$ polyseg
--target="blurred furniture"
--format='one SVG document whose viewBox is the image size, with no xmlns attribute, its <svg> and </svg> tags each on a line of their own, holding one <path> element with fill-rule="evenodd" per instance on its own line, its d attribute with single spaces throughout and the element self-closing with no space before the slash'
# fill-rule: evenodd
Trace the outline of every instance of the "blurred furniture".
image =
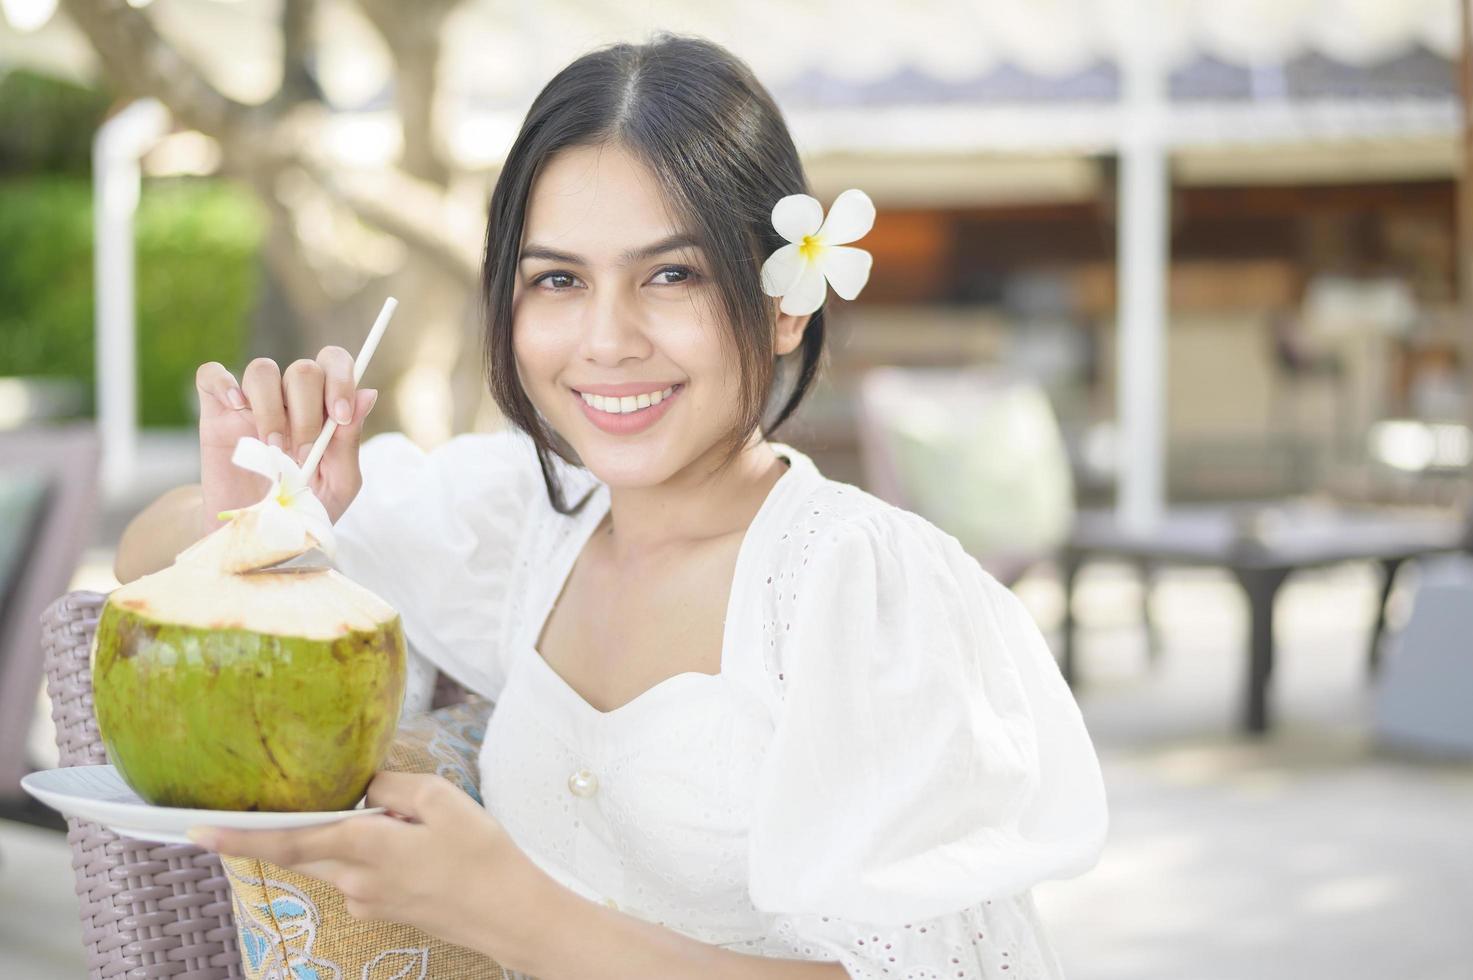
<svg viewBox="0 0 1473 980">
<path fill-rule="evenodd" d="M 1417 302 L 1410 283 L 1396 276 L 1368 277 L 1321 274 L 1307 282 L 1298 318 L 1308 343 L 1335 359 L 1344 397 L 1336 406 L 1336 456 L 1357 456 L 1373 423 L 1386 416 L 1391 389 L 1390 378 L 1391 355 L 1399 341 L 1410 333 L 1417 320 Z"/>
<path fill-rule="evenodd" d="M 1285 461 L 1293 492 L 1307 492 L 1314 484 L 1320 467 L 1318 439 L 1314 438 L 1317 427 L 1312 419 L 1306 424 L 1305 396 L 1313 393 L 1317 382 L 1328 385 L 1330 397 L 1327 404 L 1336 427 L 1325 455 L 1350 441 L 1344 429 L 1350 417 L 1347 407 L 1349 396 L 1345 383 L 1346 370 L 1342 358 L 1336 351 L 1320 349 L 1298 312 L 1280 310 L 1270 313 L 1268 318 L 1274 370 L 1273 397 L 1273 417 L 1281 421 L 1291 451 Z"/>
<path fill-rule="evenodd" d="M 121 837 L 97 824 L 68 817 L 67 822 L 91 978 L 203 980 L 244 977 L 229 886 L 219 856 L 189 845 L 162 844 Z M 107 764 L 107 759 L 93 713 L 89 649 L 105 595 L 91 591 L 72 591 L 55 600 L 44 612 L 42 640 L 47 681 L 62 766 Z M 444 674 L 439 675 L 432 708 L 465 702 L 468 693 Z"/>
<path fill-rule="evenodd" d="M 1059 557 L 1064 594 L 1063 673 L 1073 686 L 1078 681 L 1072 603 L 1077 572 L 1086 561 L 1104 558 L 1167 564 L 1226 567 L 1246 593 L 1250 610 L 1247 677 L 1241 728 L 1251 734 L 1265 733 L 1269 726 L 1267 691 L 1273 664 L 1274 599 L 1283 583 L 1293 571 L 1348 561 L 1376 561 L 1386 574 L 1368 655 L 1369 673 L 1374 674 L 1379 662 L 1379 642 L 1385 627 L 1385 608 L 1397 570 L 1407 559 L 1470 549 L 1469 518 L 1289 501 L 1265 503 L 1170 507 L 1161 521 L 1149 530 L 1137 531 L 1120 526 L 1112 510 L 1081 511 Z"/>
<path fill-rule="evenodd" d="M 1469 656 L 1469 639 L 1473 634 L 1473 558 L 1464 555 L 1418 563 L 1418 581 L 1407 622 L 1388 638 L 1388 654 L 1382 667 L 1374 703 L 1374 727 L 1378 742 L 1386 746 L 1440 758 L 1471 760 L 1473 751 L 1473 656 Z"/>
<path fill-rule="evenodd" d="M 953 536 L 997 579 L 1010 586 L 1035 562 L 1050 558 L 1066 539 L 1075 506 L 1073 480 L 1067 451 L 1047 395 L 1037 384 L 1005 371 L 974 366 L 959 368 L 876 368 L 863 373 L 858 386 L 858 430 L 866 490 L 893 504 L 919 514 Z"/>
<path fill-rule="evenodd" d="M 89 411 L 89 385 L 81 379 L 69 377 L 29 376 L 0 376 L 0 430 L 15 429 L 84 419 Z"/>
<path fill-rule="evenodd" d="M 0 799 L 17 799 L 23 796 L 18 783 L 27 770 L 25 746 L 43 675 L 40 617 L 48 602 L 66 590 L 89 539 L 96 510 L 100 444 L 93 424 L 40 426 L 0 431 Z"/>
</svg>

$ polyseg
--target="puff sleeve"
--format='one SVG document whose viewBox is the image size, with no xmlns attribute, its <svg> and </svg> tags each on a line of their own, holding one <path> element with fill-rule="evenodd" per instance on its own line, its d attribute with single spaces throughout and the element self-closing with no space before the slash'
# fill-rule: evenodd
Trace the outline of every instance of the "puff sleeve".
<svg viewBox="0 0 1473 980">
<path fill-rule="evenodd" d="M 856 977 L 905 975 L 905 969 L 944 967 L 947 977 L 1017 977 L 1023 964 L 1008 959 L 976 939 L 1001 930 L 1013 933 L 1003 948 L 1044 963 L 1052 959 L 1036 927 L 1029 887 L 1045 879 L 1074 877 L 1097 863 L 1107 832 L 1107 806 L 1098 760 L 1077 705 L 1037 627 L 1017 597 L 981 568 L 951 537 L 916 515 L 893 508 L 855 516 L 824 530 L 799 578 L 790 623 L 781 628 L 784 690 L 772 741 L 761 765 L 749 839 L 749 887 L 754 905 L 788 933 L 787 946 L 825 947 Z"/>
<path fill-rule="evenodd" d="M 428 710 L 438 669 L 470 690 L 494 702 L 504 685 L 505 671 L 498 643 L 513 582 L 512 569 L 529 508 L 542 489 L 531 441 L 515 429 L 458 435 L 428 452 L 397 431 L 372 436 L 359 447 L 363 487 L 334 527 L 336 550 L 332 563 L 339 572 L 383 598 L 399 612 L 410 656 L 404 711 Z"/>
</svg>

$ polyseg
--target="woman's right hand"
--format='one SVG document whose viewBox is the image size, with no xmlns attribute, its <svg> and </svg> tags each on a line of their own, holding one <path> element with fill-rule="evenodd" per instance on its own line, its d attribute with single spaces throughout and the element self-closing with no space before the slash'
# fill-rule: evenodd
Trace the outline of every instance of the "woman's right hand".
<svg viewBox="0 0 1473 980">
<path fill-rule="evenodd" d="M 261 500 L 271 486 L 268 478 L 233 465 L 231 459 L 240 437 L 252 436 L 282 449 L 300 465 L 326 423 L 329 410 L 339 421 L 309 484 L 335 524 L 358 493 L 362 482 L 358 457 L 363 421 L 378 397 L 374 389 L 355 390 L 353 358 L 344 347 L 325 346 L 315 360 L 299 359 L 282 371 L 272 359 L 261 357 L 249 362 L 239 383 L 219 361 L 200 365 L 195 379 L 200 401 L 200 439 L 203 504 L 201 535 L 221 527 L 218 512 L 248 506 Z M 350 422 L 342 422 L 341 411 L 350 412 Z"/>
</svg>

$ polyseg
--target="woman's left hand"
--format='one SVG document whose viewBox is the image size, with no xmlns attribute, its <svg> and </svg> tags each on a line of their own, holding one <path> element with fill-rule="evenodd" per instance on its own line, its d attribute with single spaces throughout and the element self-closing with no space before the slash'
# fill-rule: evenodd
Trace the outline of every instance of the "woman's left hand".
<svg viewBox="0 0 1473 980">
<path fill-rule="evenodd" d="M 342 892 L 347 912 L 356 918 L 405 922 L 454 944 L 475 949 L 514 969 L 526 946 L 553 918 L 547 908 L 558 886 L 519 849 L 498 822 L 472 798 L 437 774 L 378 772 L 367 790 L 367 806 L 385 806 L 391 813 L 347 818 L 324 826 L 278 831 L 247 831 L 222 828 L 197 828 L 191 835 L 201 847 L 227 855 L 258 858 L 328 882 Z"/>
</svg>

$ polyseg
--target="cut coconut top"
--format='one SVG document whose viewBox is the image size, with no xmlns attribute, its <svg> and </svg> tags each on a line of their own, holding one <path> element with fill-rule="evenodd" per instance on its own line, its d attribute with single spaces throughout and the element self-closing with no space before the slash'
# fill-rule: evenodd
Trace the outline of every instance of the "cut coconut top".
<svg viewBox="0 0 1473 980">
<path fill-rule="evenodd" d="M 317 542 L 303 531 L 293 540 L 262 533 L 262 514 L 260 510 L 247 508 L 235 512 L 228 522 L 177 555 L 176 563 L 219 572 L 244 572 L 267 567 L 303 554 L 313 548 Z"/>
<path fill-rule="evenodd" d="M 229 522 L 177 555 L 175 562 L 228 572 L 242 572 L 268 567 L 317 547 L 330 557 L 335 550 L 332 517 L 310 487 L 309 472 L 304 472 L 284 451 L 250 436 L 241 436 L 232 455 L 232 464 L 267 477 L 272 483 L 265 496 L 251 506 L 220 512 L 219 517 Z M 325 442 L 320 436 L 314 452 L 320 452 Z M 334 425 L 323 431 L 328 436 Z"/>
<path fill-rule="evenodd" d="M 335 639 L 354 631 L 374 631 L 398 615 L 396 610 L 378 596 L 333 569 L 279 569 L 237 574 L 214 572 L 202 566 L 179 563 L 121 586 L 108 595 L 108 602 L 157 622 L 183 625 L 205 629 L 241 629 L 259 633 L 313 639 Z"/>
</svg>

